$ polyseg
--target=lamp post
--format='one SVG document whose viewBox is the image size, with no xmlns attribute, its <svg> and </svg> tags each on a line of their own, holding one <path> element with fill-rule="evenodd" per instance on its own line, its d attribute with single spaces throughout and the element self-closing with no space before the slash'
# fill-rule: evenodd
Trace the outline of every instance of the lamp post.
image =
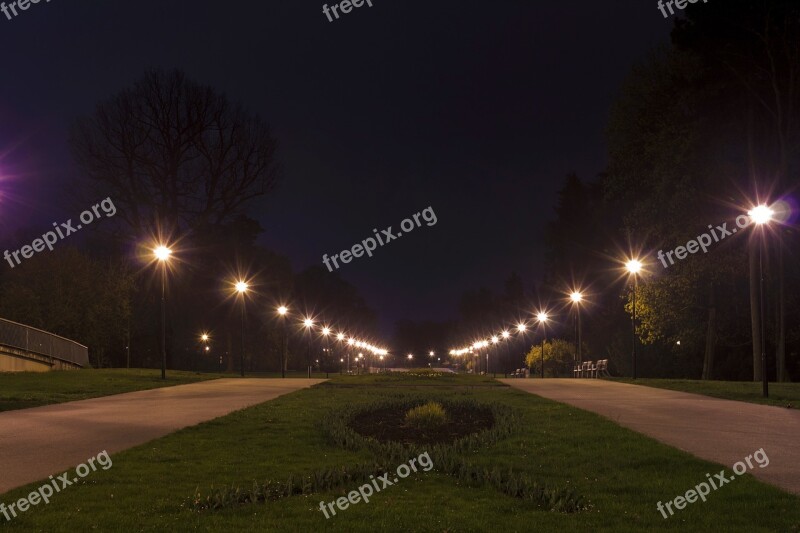
<svg viewBox="0 0 800 533">
<path fill-rule="evenodd" d="M 307 317 L 303 320 L 303 324 L 306 329 L 307 343 L 307 366 L 308 378 L 311 378 L 311 345 L 312 341 L 311 334 L 311 329 L 315 323 L 311 318 Z"/>
<path fill-rule="evenodd" d="M 771 208 L 762 204 L 751 209 L 748 213 L 751 219 L 758 227 L 760 231 L 758 244 L 759 250 L 759 297 L 760 301 L 761 359 L 762 385 L 762 393 L 765 398 L 769 396 L 766 358 L 765 341 L 764 292 L 763 257 L 763 250 L 765 246 L 765 227 L 773 218 L 774 212 Z"/>
<path fill-rule="evenodd" d="M 347 369 L 348 375 L 350 372 L 350 357 L 352 349 L 352 347 L 355 343 L 355 339 L 351 338 L 350 336 L 347 343 L 348 347 L 347 356 Z"/>
<path fill-rule="evenodd" d="M 495 335 L 491 337 L 491 341 L 495 349 L 495 353 L 496 359 L 500 360 L 499 359 L 498 354 L 498 346 L 499 338 Z M 496 370 L 497 362 L 496 360 L 495 370 L 492 376 L 496 378 Z M 487 375 L 488 373 L 488 350 L 487 352 Z"/>
<path fill-rule="evenodd" d="M 626 262 L 625 266 L 627 270 L 633 277 L 632 322 L 632 378 L 635 380 L 637 376 L 636 361 L 636 335 L 635 331 L 636 311 L 636 294 L 638 283 L 637 275 L 642 270 L 642 263 L 636 259 L 632 259 Z"/>
<path fill-rule="evenodd" d="M 526 324 L 521 322 L 517 326 L 517 330 L 520 335 L 520 337 L 523 341 L 523 350 L 524 348 L 524 332 L 525 332 L 527 328 Z M 525 362 L 525 358 L 523 354 L 523 365 Z"/>
<path fill-rule="evenodd" d="M 539 312 L 537 315 L 537 319 L 539 323 L 542 327 L 543 333 L 543 337 L 541 349 L 541 378 L 544 379 L 544 354 L 546 339 L 546 323 L 548 319 L 548 314 L 545 312 Z"/>
<path fill-rule="evenodd" d="M 346 337 L 344 333 L 341 332 L 336 335 L 336 337 L 338 344 L 339 351 L 338 352 L 338 356 L 339 354 L 341 361 L 339 362 L 343 363 L 345 359 L 341 358 L 342 344 L 345 338 Z M 342 366 L 341 364 L 340 369 L 340 373 L 342 373 L 343 364 Z"/>
<path fill-rule="evenodd" d="M 323 327 L 322 332 L 324 338 L 325 346 L 325 355 L 326 375 L 326 379 L 328 376 L 328 371 L 329 367 L 328 362 L 330 358 L 330 353 L 329 336 L 331 332 L 330 328 L 326 326 L 327 327 Z"/>
<path fill-rule="evenodd" d="M 579 364 L 582 363 L 582 352 L 580 307 L 583 297 L 581 291 L 574 291 L 569 295 L 575 309 L 576 339 L 576 360 Z"/>
<path fill-rule="evenodd" d="M 203 353 L 204 352 L 208 353 L 210 349 L 208 345 L 208 343 L 210 339 L 209 335 L 206 333 L 202 333 L 200 337 L 201 343 L 202 343 L 204 347 L 201 351 L 201 357 Z M 197 369 L 197 365 L 193 365 L 195 366 L 195 370 Z"/>
<path fill-rule="evenodd" d="M 501 334 L 502 338 L 506 341 L 507 353 L 506 361 L 504 365 L 503 364 L 504 369 L 504 373 L 507 373 L 506 369 L 509 361 L 511 357 L 510 349 L 511 349 L 509 340 L 510 334 L 509 330 L 504 330 Z"/>
<path fill-rule="evenodd" d="M 409 365 L 409 370 L 411 367 L 411 366 L 413 359 L 413 354 L 409 353 L 407 357 Z"/>
<path fill-rule="evenodd" d="M 288 325 L 286 319 L 286 315 L 288 312 L 288 308 L 285 306 L 280 306 L 277 310 L 278 314 L 281 319 L 283 323 L 283 344 L 281 352 L 280 365 L 282 378 L 285 378 L 285 363 L 288 356 L 287 352 L 288 348 Z"/>
<path fill-rule="evenodd" d="M 162 272 L 161 297 L 161 354 L 162 358 L 161 373 L 161 378 L 166 380 L 166 321 L 165 298 L 166 286 L 167 264 L 172 252 L 166 245 L 160 245 L 153 250 L 156 259 L 161 265 Z"/>
<path fill-rule="evenodd" d="M 240 365 L 241 377 L 244 377 L 244 362 L 245 340 L 245 314 L 246 302 L 245 295 L 249 287 L 247 282 L 240 280 L 235 283 L 235 289 L 242 300 L 242 315 L 241 328 L 242 346 L 240 358 Z"/>
</svg>

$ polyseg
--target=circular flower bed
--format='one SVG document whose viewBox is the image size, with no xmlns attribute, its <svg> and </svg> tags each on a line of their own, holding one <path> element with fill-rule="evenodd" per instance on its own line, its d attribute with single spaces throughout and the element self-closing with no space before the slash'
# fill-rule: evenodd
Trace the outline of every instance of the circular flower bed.
<svg viewBox="0 0 800 533">
<path fill-rule="evenodd" d="M 349 420 L 348 427 L 361 436 L 374 439 L 379 442 L 396 442 L 404 444 L 449 444 L 463 437 L 491 429 L 495 424 L 495 418 L 490 407 L 467 403 L 462 403 L 437 401 L 424 404 L 415 404 L 410 406 L 404 402 L 364 410 L 357 413 Z M 443 410 L 445 416 L 441 419 L 431 413 L 439 410 L 435 407 L 425 407 L 431 405 L 436 405 Z M 409 421 L 408 415 L 414 413 Z M 432 420 L 439 420 L 433 424 Z"/>
</svg>

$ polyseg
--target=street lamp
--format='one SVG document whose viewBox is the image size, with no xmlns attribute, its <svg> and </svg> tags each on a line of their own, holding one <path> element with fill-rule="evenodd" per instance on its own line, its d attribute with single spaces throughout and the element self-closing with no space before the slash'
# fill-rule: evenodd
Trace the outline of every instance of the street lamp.
<svg viewBox="0 0 800 533">
<path fill-rule="evenodd" d="M 761 204 L 751 209 L 748 214 L 753 222 L 760 228 L 759 243 L 759 293 L 760 303 L 761 357 L 762 387 L 762 393 L 765 398 L 769 396 L 765 344 L 764 295 L 763 256 L 763 249 L 766 243 L 764 229 L 770 222 L 775 214 L 773 209 L 763 204 Z"/>
<path fill-rule="evenodd" d="M 499 340 L 498 336 L 494 335 L 490 339 L 493 346 L 494 344 L 496 359 L 500 360 L 498 356 L 497 358 L 498 352 L 498 348 L 497 343 L 498 345 Z M 489 366 L 488 351 L 487 349 L 487 376 L 488 374 Z M 493 375 L 496 379 L 496 365 L 495 367 L 495 371 Z M 496 360 L 496 364 L 497 366 L 497 362 Z"/>
<path fill-rule="evenodd" d="M 411 364 L 413 359 L 413 354 L 409 353 L 407 357 L 408 359 L 409 364 L 409 368 L 411 368 Z"/>
<path fill-rule="evenodd" d="M 235 283 L 235 289 L 242 301 L 242 349 L 240 358 L 241 372 L 241 376 L 244 377 L 244 362 L 245 340 L 245 311 L 246 303 L 245 295 L 249 288 L 249 284 L 245 281 L 241 280 Z"/>
<path fill-rule="evenodd" d="M 544 379 L 544 354 L 546 339 L 546 323 L 548 319 L 548 314 L 545 312 L 539 312 L 537 315 L 537 319 L 543 330 L 543 337 L 541 351 L 541 378 Z"/>
<path fill-rule="evenodd" d="M 310 333 L 311 329 L 314 325 L 314 322 L 311 318 L 307 317 L 303 320 L 304 327 L 306 328 L 307 344 L 307 364 L 308 378 L 311 378 L 311 349 L 312 337 Z"/>
<path fill-rule="evenodd" d="M 167 263 L 172 253 L 171 249 L 164 245 L 158 245 L 153 251 L 156 260 L 161 264 L 162 270 L 161 314 L 161 351 L 162 359 L 161 378 L 166 380 L 166 320 L 165 299 L 166 285 Z"/>
<path fill-rule="evenodd" d="M 350 357 L 352 349 L 356 342 L 354 338 L 350 337 L 347 342 L 348 347 L 347 358 L 347 367 L 348 375 L 350 372 Z"/>
<path fill-rule="evenodd" d="M 583 299 L 583 294 L 579 291 L 574 291 L 569 295 L 575 309 L 576 339 L 576 359 L 579 364 L 582 363 L 582 353 L 581 330 L 581 326 L 580 305 Z"/>
<path fill-rule="evenodd" d="M 510 336 L 510 332 L 508 330 L 504 330 L 501 334 L 502 338 L 506 341 L 507 355 L 506 360 L 503 366 L 505 372 L 507 375 L 507 368 L 508 362 L 511 358 L 511 354 L 510 350 L 511 348 L 510 343 L 508 340 Z"/>
<path fill-rule="evenodd" d="M 325 355 L 326 363 L 325 361 L 326 369 L 326 378 L 328 377 L 330 356 L 330 351 L 329 336 L 331 332 L 330 328 L 326 326 L 322 328 L 322 333 L 325 340 Z"/>
<path fill-rule="evenodd" d="M 522 322 L 520 322 L 517 326 L 516 328 L 518 333 L 520 333 L 520 338 L 522 339 L 523 343 L 523 364 L 525 359 L 524 348 L 524 334 L 527 328 L 526 324 Z"/>
<path fill-rule="evenodd" d="M 204 346 L 204 347 L 201 351 L 201 357 L 203 352 L 209 352 L 210 350 L 208 343 L 210 339 L 209 335 L 206 333 L 202 333 L 200 337 L 201 342 Z M 197 369 L 197 364 L 195 364 L 193 368 Z"/>
<path fill-rule="evenodd" d="M 636 293 L 638 285 L 638 275 L 642 268 L 642 263 L 636 259 L 632 259 L 626 262 L 625 266 L 627 270 L 633 277 L 633 283 L 632 328 L 632 376 L 635 380 L 637 376 L 636 365 L 636 335 L 635 331 L 636 311 Z"/>
<path fill-rule="evenodd" d="M 288 325 L 286 320 L 286 316 L 288 312 L 288 307 L 282 305 L 277 308 L 277 312 L 279 316 L 283 323 L 283 344 L 280 363 L 281 371 L 282 378 L 285 378 L 285 369 L 286 361 L 288 356 L 287 352 L 288 348 Z"/>
</svg>

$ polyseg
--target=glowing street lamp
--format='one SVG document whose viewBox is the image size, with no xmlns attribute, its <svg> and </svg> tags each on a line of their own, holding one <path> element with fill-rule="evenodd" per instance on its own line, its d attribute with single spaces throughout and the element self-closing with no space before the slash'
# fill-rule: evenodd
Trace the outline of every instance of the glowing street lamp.
<svg viewBox="0 0 800 533">
<path fill-rule="evenodd" d="M 314 321 L 309 317 L 307 317 L 302 321 L 306 331 L 307 341 L 307 366 L 308 378 L 311 378 L 311 351 L 312 337 L 310 333 L 311 329 L 314 325 Z"/>
<path fill-rule="evenodd" d="M 330 350 L 329 336 L 333 333 L 329 327 L 326 326 L 322 328 L 322 334 L 324 338 L 325 346 L 325 350 L 324 348 L 326 363 L 325 361 L 326 373 L 326 378 L 328 377 Z"/>
<path fill-rule="evenodd" d="M 282 378 L 285 378 L 285 368 L 288 355 L 287 353 L 288 349 L 288 324 L 286 319 L 289 309 L 284 305 L 282 305 L 277 308 L 277 313 L 283 324 L 283 345 L 281 353 L 281 358 L 280 365 Z"/>
<path fill-rule="evenodd" d="M 761 362 L 762 384 L 762 393 L 765 398 L 769 396 L 765 345 L 764 294 L 763 255 L 763 250 L 766 243 L 765 232 L 765 228 L 772 220 L 775 213 L 773 209 L 763 204 L 754 207 L 748 211 L 748 215 L 760 230 L 759 255 L 759 284 L 760 314 L 761 344 Z"/>
<path fill-rule="evenodd" d="M 167 265 L 172 253 L 171 249 L 162 244 L 156 247 L 153 251 L 156 261 L 160 263 L 162 268 L 162 282 L 161 305 L 161 351 L 162 359 L 161 378 L 166 380 L 166 314 L 165 297 L 166 287 Z"/>
<path fill-rule="evenodd" d="M 545 312 L 539 312 L 537 315 L 537 319 L 543 330 L 543 337 L 541 351 L 541 378 L 544 379 L 544 352 L 546 340 L 546 323 L 548 319 L 548 314 Z"/>
<path fill-rule="evenodd" d="M 234 286 L 235 290 L 242 301 L 242 348 L 240 357 L 241 377 L 244 377 L 244 363 L 245 341 L 245 318 L 246 300 L 245 296 L 249 288 L 249 284 L 243 280 L 238 280 Z"/>
<path fill-rule="evenodd" d="M 633 276 L 632 323 L 632 376 L 635 380 L 637 376 L 636 365 L 636 335 L 635 331 L 636 321 L 636 295 L 638 284 L 638 275 L 642 269 L 642 263 L 637 259 L 630 259 L 625 264 L 626 270 Z"/>
<path fill-rule="evenodd" d="M 207 352 L 206 353 L 210 351 L 208 344 L 210 337 L 207 333 L 203 333 L 200 335 L 200 339 L 201 343 L 205 346 L 201 350 L 201 357 L 203 352 Z M 197 361 L 196 360 L 194 364 L 195 370 L 197 367 Z"/>
<path fill-rule="evenodd" d="M 575 358 L 578 364 L 582 363 L 582 352 L 581 329 L 581 322 L 580 305 L 583 300 L 583 294 L 579 291 L 573 291 L 570 296 L 575 312 L 576 343 Z"/>
<path fill-rule="evenodd" d="M 507 376 L 508 363 L 511 358 L 511 342 L 506 342 L 506 362 L 503 364 L 504 370 Z M 511 333 L 507 330 L 503 330 L 501 333 L 501 337 L 506 341 L 510 338 Z"/>
</svg>

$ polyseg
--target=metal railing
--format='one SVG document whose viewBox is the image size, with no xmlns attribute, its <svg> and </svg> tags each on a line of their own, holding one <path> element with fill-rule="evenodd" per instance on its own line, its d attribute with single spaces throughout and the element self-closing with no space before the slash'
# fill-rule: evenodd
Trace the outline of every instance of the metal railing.
<svg viewBox="0 0 800 533">
<path fill-rule="evenodd" d="M 85 367 L 89 367 L 88 348 L 76 342 L 57 335 L 0 318 L 0 345 L 6 346 L 49 357 L 62 360 Z"/>
</svg>

